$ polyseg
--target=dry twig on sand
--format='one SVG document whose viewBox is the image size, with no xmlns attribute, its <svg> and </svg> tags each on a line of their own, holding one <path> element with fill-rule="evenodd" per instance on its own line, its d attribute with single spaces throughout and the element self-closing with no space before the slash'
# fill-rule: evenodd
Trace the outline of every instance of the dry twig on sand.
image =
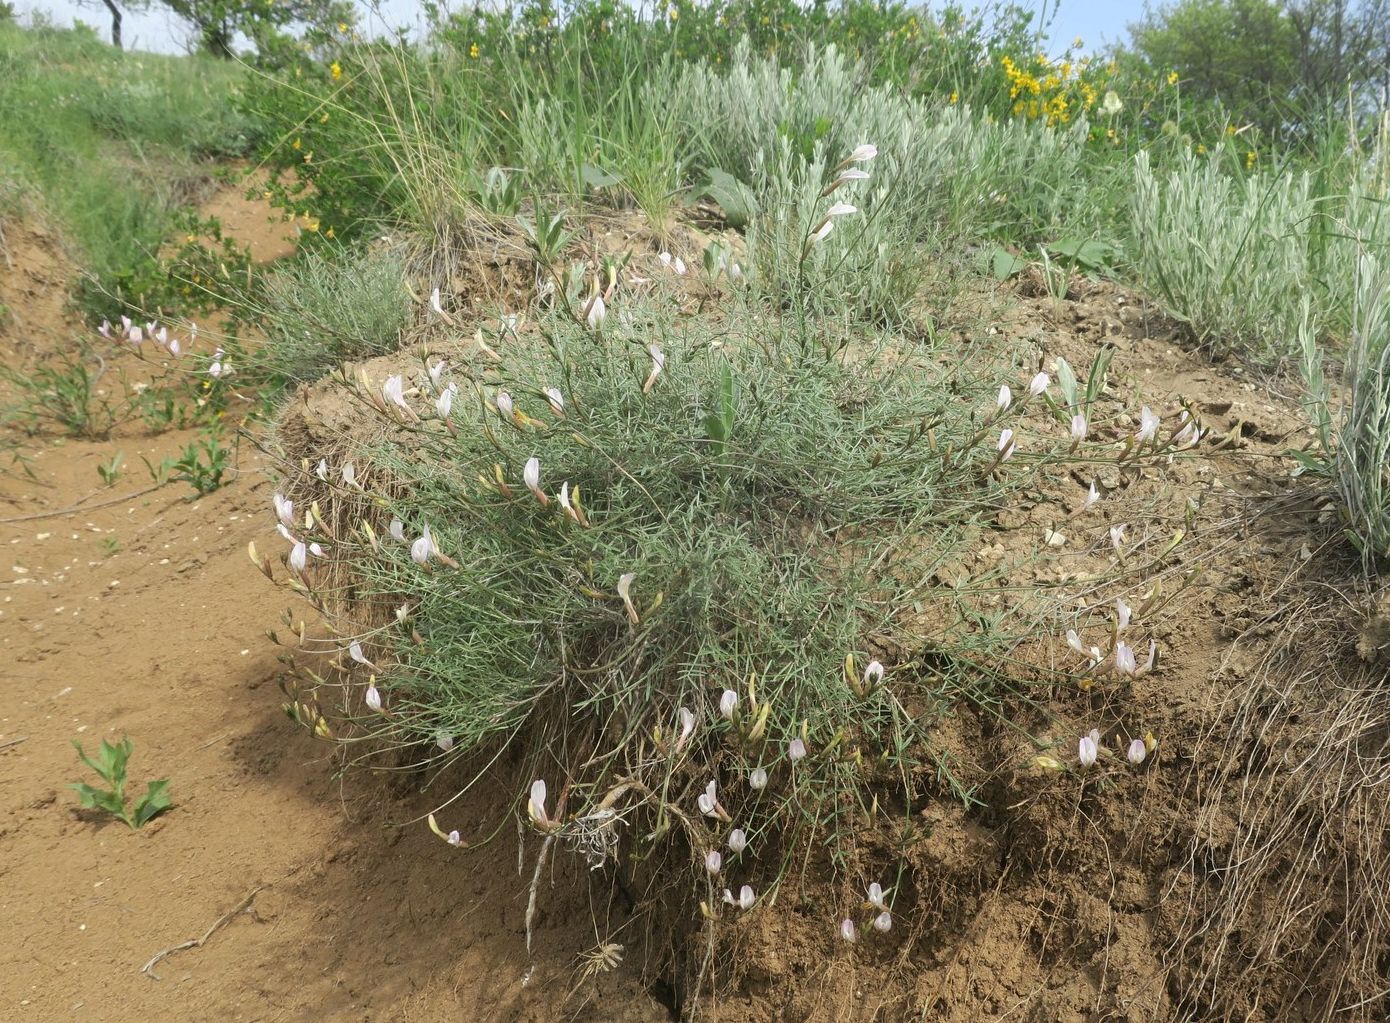
<svg viewBox="0 0 1390 1023">
<path fill-rule="evenodd" d="M 256 896 L 265 886 L 257 886 L 232 910 L 220 917 L 201 937 L 189 940 L 156 953 L 142 968 L 141 972 L 146 974 L 152 979 L 157 981 L 161 979 L 154 971 L 154 967 L 166 958 L 179 951 L 201 947 L 208 941 L 213 934 L 240 914 L 249 910 Z"/>
</svg>

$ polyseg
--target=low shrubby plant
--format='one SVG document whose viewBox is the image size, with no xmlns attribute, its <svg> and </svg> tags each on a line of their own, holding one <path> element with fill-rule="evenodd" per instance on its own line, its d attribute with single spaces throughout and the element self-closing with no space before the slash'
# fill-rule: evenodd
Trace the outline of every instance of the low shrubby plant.
<svg viewBox="0 0 1390 1023">
<path fill-rule="evenodd" d="M 265 278 L 257 307 L 250 313 L 266 332 L 266 343 L 256 349 L 250 369 L 284 385 L 314 379 L 345 361 L 370 357 L 396 349 L 410 309 L 403 258 L 391 248 L 379 247 L 339 253 L 312 251 L 287 268 L 276 270 Z"/>
<path fill-rule="evenodd" d="M 1320 460 L 1303 459 L 1306 465 L 1325 471 L 1332 480 L 1346 532 L 1368 570 L 1390 564 L 1390 274 L 1374 256 L 1364 253 L 1358 262 L 1354 282 L 1351 341 L 1345 357 L 1343 401 L 1335 403 L 1323 371 L 1323 355 L 1312 327 L 1305 321 L 1300 333 L 1303 372 L 1309 395 L 1308 406 L 1319 442 Z"/>
</svg>

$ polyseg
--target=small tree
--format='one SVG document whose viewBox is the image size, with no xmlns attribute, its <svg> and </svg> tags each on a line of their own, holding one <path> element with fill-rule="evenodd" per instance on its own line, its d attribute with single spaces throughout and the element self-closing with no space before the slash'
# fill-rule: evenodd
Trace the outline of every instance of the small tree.
<svg viewBox="0 0 1390 1023">
<path fill-rule="evenodd" d="M 302 32 L 328 34 L 337 24 L 350 25 L 355 23 L 355 11 L 349 0 L 155 0 L 192 26 L 203 51 L 217 57 L 229 59 L 235 56 L 233 46 L 238 35 L 244 36 L 254 44 L 258 52 L 265 53 L 285 38 Z"/>
<path fill-rule="evenodd" d="M 118 49 L 123 49 L 122 23 L 123 19 L 123 8 L 133 11 L 146 9 L 147 0 L 123 0 L 119 3 L 115 0 L 78 0 L 79 7 L 94 9 L 104 7 L 109 13 L 111 17 L 111 41 L 113 46 Z"/>
</svg>

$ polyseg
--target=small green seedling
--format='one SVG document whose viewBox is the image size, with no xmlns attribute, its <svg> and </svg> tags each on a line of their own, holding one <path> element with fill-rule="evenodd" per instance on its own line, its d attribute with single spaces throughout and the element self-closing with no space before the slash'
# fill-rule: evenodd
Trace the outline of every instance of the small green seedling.
<svg viewBox="0 0 1390 1023">
<path fill-rule="evenodd" d="M 80 743 L 72 741 L 81 760 L 104 780 L 110 788 L 102 789 L 79 782 L 71 786 L 78 794 L 82 808 L 103 810 L 122 821 L 133 829 L 137 829 L 173 806 L 167 791 L 171 780 L 165 779 L 149 782 L 145 794 L 128 810 L 125 796 L 126 766 L 133 749 L 133 743 L 125 736 L 118 744 L 112 744 L 103 739 L 96 761 L 86 755 Z"/>
<path fill-rule="evenodd" d="M 112 486 L 119 478 L 124 457 L 122 452 L 117 452 L 107 463 L 99 464 L 96 468 L 105 488 Z"/>
</svg>

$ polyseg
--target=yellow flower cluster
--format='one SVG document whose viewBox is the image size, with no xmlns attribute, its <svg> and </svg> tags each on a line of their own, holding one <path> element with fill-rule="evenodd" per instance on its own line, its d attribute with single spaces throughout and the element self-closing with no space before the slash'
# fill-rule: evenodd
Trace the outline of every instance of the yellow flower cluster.
<svg viewBox="0 0 1390 1023">
<path fill-rule="evenodd" d="M 1068 123 L 1076 110 L 1085 111 L 1094 107 L 1099 99 L 1095 85 L 1085 76 L 1091 63 L 1084 57 L 1076 62 L 1066 59 L 1054 61 L 1039 53 L 1029 68 L 1020 67 L 1008 56 L 1003 57 L 1001 63 L 1010 88 L 1013 115 L 1032 119 L 1045 119 L 1049 127 Z"/>
</svg>

